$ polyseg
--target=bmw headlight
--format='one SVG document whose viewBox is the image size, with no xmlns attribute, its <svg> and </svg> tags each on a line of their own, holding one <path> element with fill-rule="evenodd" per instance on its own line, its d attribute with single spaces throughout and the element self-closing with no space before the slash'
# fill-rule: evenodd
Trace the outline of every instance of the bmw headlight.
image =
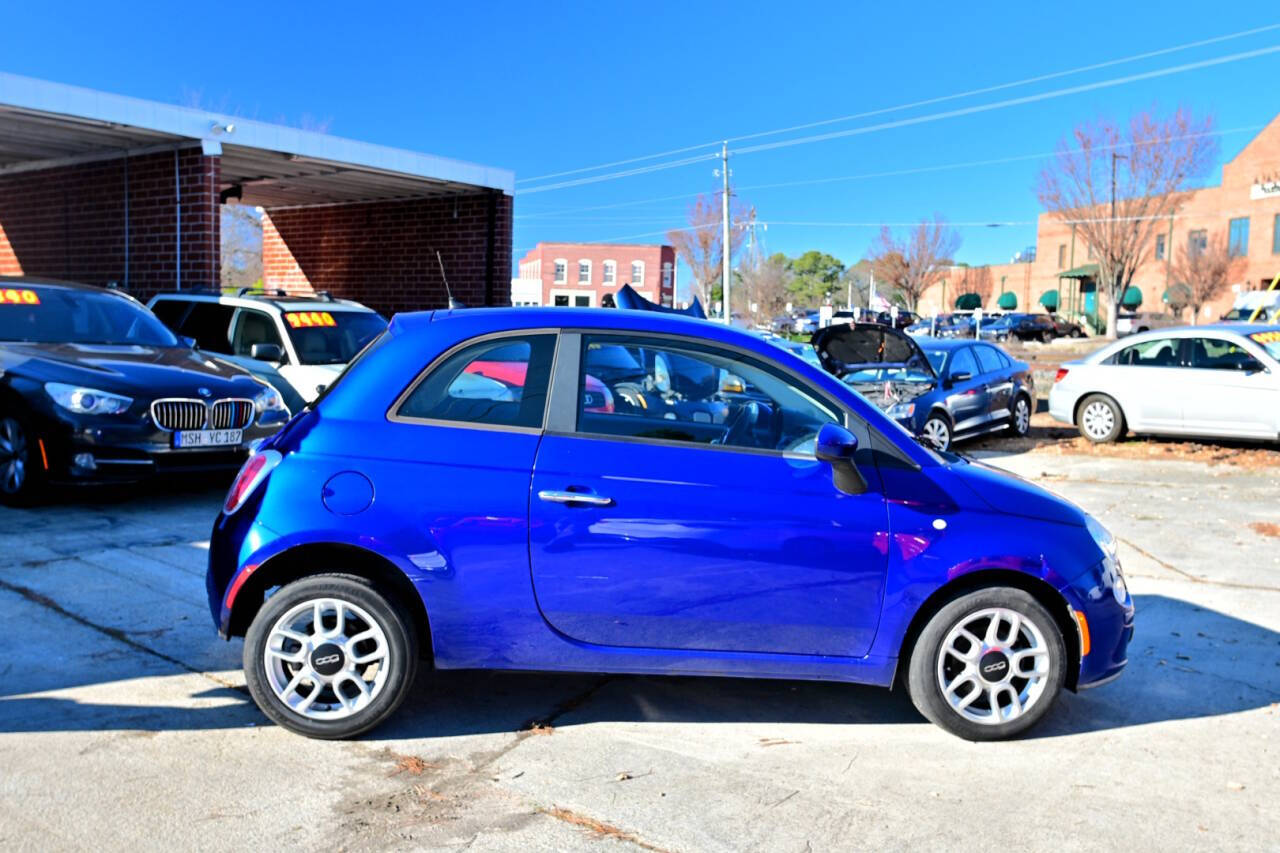
<svg viewBox="0 0 1280 853">
<path fill-rule="evenodd" d="M 897 419 L 903 419 L 911 417 L 914 413 L 915 407 L 915 403 L 898 403 L 887 409 L 887 414 L 890 418 Z"/>
<path fill-rule="evenodd" d="M 1118 558 L 1117 543 L 1115 536 L 1091 515 L 1085 514 L 1085 526 L 1095 542 L 1104 554 L 1101 570 L 1101 586 L 1110 588 L 1118 603 L 1124 604 L 1128 596 L 1127 589 Z"/>
<path fill-rule="evenodd" d="M 118 414 L 128 409 L 132 402 L 131 398 L 91 388 L 52 382 L 48 382 L 44 386 L 47 393 L 58 405 L 67 410 L 78 414 L 101 415 Z"/>
<path fill-rule="evenodd" d="M 288 418 L 290 413 L 281 396 L 274 388 L 265 384 L 254 398 L 254 405 L 260 423 L 277 423 L 282 422 Z"/>
</svg>

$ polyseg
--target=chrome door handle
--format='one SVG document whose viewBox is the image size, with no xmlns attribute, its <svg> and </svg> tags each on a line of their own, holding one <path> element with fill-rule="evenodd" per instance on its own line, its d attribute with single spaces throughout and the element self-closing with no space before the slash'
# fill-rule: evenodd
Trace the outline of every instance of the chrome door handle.
<svg viewBox="0 0 1280 853">
<path fill-rule="evenodd" d="M 550 490 L 543 490 L 538 492 L 538 498 L 544 501 L 563 504 L 576 503 L 598 506 L 608 506 L 614 502 L 611 498 L 596 495 L 588 493 Z"/>
</svg>

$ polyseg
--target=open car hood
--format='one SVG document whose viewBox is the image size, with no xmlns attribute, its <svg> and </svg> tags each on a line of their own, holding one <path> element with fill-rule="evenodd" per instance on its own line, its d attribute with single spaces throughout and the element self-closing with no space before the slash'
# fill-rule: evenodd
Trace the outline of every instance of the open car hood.
<svg viewBox="0 0 1280 853">
<path fill-rule="evenodd" d="M 824 369 L 839 378 L 861 369 L 872 368 L 901 367 L 916 370 L 936 380 L 937 376 L 924 352 L 912 337 L 890 326 L 871 323 L 858 323 L 846 325 L 835 325 L 819 330 L 813 334 L 811 341 Z"/>
<path fill-rule="evenodd" d="M 652 302 L 639 295 L 630 285 L 623 285 L 615 295 L 615 303 L 618 308 L 633 310 L 641 310 L 684 315 L 700 319 L 707 319 L 706 313 L 698 299 L 694 297 L 691 304 L 685 309 L 676 309 Z"/>
</svg>

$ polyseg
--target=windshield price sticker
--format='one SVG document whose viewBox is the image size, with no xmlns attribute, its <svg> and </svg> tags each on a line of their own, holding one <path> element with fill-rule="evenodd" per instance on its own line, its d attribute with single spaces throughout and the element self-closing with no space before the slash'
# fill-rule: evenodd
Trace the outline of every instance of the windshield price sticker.
<svg viewBox="0 0 1280 853">
<path fill-rule="evenodd" d="M 0 304 L 9 305 L 40 305 L 39 295 L 33 290 L 27 289 L 5 289 L 0 292 Z"/>
<path fill-rule="evenodd" d="M 1260 344 L 1280 343 L 1280 331 L 1267 331 L 1250 335 L 1251 339 Z"/>
<path fill-rule="evenodd" d="M 293 328 L 328 327 L 336 327 L 336 321 L 330 312 L 324 312 L 314 311 L 310 312 L 289 312 L 284 315 L 286 322 Z"/>
</svg>

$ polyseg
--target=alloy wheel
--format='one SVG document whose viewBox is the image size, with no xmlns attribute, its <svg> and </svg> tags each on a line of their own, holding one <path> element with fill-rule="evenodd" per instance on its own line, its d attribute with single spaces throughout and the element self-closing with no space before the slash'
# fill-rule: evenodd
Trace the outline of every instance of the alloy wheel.
<svg viewBox="0 0 1280 853">
<path fill-rule="evenodd" d="M 927 420 L 922 429 L 923 436 L 934 448 L 941 450 L 946 450 L 950 441 L 950 430 L 946 422 L 939 418 L 935 417 Z"/>
<path fill-rule="evenodd" d="M 20 423 L 12 417 L 0 418 L 0 489 L 9 494 L 17 494 L 26 482 L 26 468 L 28 453 L 27 439 Z"/>
<path fill-rule="evenodd" d="M 363 608 L 337 597 L 303 601 L 284 613 L 270 629 L 264 653 L 266 680 L 278 700 L 291 711 L 312 720 L 337 720 L 356 714 L 373 702 L 385 686 L 389 661 L 389 643 L 381 627 Z"/>
<path fill-rule="evenodd" d="M 954 712 L 966 720 L 983 725 L 999 725 L 1019 718 L 1036 706 L 1048 685 L 1051 672 L 1051 656 L 1042 628 L 1026 615 L 1008 608 L 998 607 L 979 610 L 964 617 L 947 633 L 939 649 L 936 668 L 938 683 L 943 696 Z"/>
<path fill-rule="evenodd" d="M 1014 422 L 1018 435 L 1025 435 L 1029 431 L 1030 413 L 1030 407 L 1027 401 L 1024 397 L 1018 397 L 1015 403 L 1014 410 Z"/>
<path fill-rule="evenodd" d="M 1088 404 L 1082 412 L 1081 419 L 1084 431 L 1091 439 L 1102 440 L 1111 434 L 1115 425 L 1115 416 L 1111 407 L 1102 401 L 1095 401 Z"/>
</svg>

